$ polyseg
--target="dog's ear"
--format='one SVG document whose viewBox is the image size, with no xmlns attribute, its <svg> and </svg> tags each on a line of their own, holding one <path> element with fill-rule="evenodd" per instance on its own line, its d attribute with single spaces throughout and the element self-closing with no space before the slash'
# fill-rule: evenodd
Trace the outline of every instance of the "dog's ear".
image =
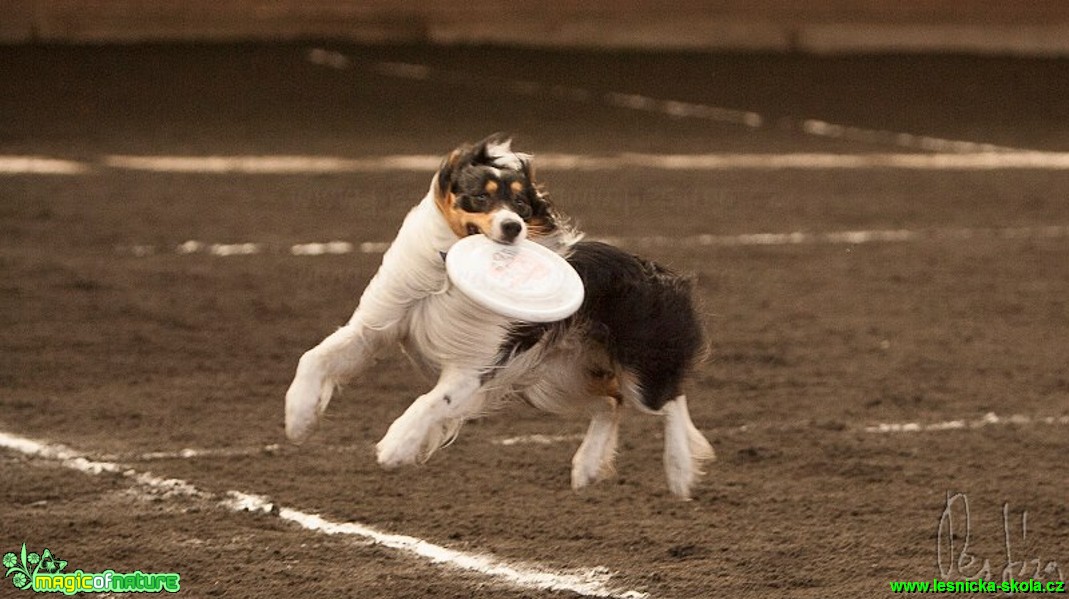
<svg viewBox="0 0 1069 599">
<path fill-rule="evenodd" d="M 490 137 L 475 144 L 470 151 L 470 164 L 489 164 L 491 161 L 491 157 L 488 149 Z"/>
<path fill-rule="evenodd" d="M 454 150 L 444 159 L 439 168 L 436 176 L 437 184 L 437 192 L 439 197 L 445 197 L 451 189 L 455 176 L 464 165 L 463 163 L 465 155 L 469 154 L 469 148 L 463 146 Z"/>
<path fill-rule="evenodd" d="M 493 165 L 501 160 L 502 156 L 508 155 L 523 162 L 525 174 L 529 168 L 529 156 L 522 154 L 514 154 L 511 150 L 511 138 L 501 133 L 494 133 L 473 145 L 463 145 L 452 151 L 443 161 L 438 171 L 437 176 L 438 193 L 443 197 L 450 191 L 457 176 L 464 168 L 473 165 Z"/>
</svg>

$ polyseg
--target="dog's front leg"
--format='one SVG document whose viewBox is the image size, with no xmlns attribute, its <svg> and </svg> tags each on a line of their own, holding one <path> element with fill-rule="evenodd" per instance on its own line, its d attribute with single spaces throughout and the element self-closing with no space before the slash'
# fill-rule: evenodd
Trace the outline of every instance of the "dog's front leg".
<svg viewBox="0 0 1069 599">
<path fill-rule="evenodd" d="M 294 442 L 301 442 L 309 436 L 325 410 L 336 386 L 361 373 L 373 361 L 374 355 L 395 337 L 394 328 L 376 329 L 365 326 L 358 310 L 350 322 L 327 337 L 320 344 L 304 353 L 299 361 L 295 376 L 286 394 L 285 409 L 285 424 L 287 437 Z"/>
<path fill-rule="evenodd" d="M 478 373 L 451 369 L 445 369 L 432 390 L 416 399 L 402 415 L 392 423 L 387 433 L 377 445 L 377 460 L 383 468 L 392 468 L 424 461 L 438 449 L 452 440 L 463 422 L 479 413 L 484 401 L 484 396 L 479 390 L 481 385 Z"/>
</svg>

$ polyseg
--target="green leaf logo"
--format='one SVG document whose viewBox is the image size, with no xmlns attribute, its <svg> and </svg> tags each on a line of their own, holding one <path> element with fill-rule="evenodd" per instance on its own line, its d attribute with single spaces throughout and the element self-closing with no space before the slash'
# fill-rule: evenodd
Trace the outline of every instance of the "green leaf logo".
<svg viewBox="0 0 1069 599">
<path fill-rule="evenodd" d="M 42 551 L 40 562 L 37 567 L 35 573 L 54 574 L 61 573 L 66 566 L 67 562 L 59 559 L 46 548 Z"/>
<path fill-rule="evenodd" d="M 5 570 L 4 578 L 11 578 L 13 584 L 17 589 L 24 590 L 30 588 L 33 584 L 33 577 L 39 573 L 50 574 L 56 574 L 61 573 L 68 563 L 52 554 L 46 547 L 40 555 L 34 552 L 28 552 L 24 542 L 19 553 L 10 552 L 3 554 L 2 563 Z"/>
</svg>

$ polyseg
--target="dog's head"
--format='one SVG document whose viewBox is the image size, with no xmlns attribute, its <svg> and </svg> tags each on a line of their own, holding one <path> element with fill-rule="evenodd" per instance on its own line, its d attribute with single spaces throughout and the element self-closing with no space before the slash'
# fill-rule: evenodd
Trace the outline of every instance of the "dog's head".
<svg viewBox="0 0 1069 599">
<path fill-rule="evenodd" d="M 481 233 L 498 242 L 513 243 L 528 236 L 535 238 L 552 234 L 558 227 L 551 205 L 534 181 L 530 154 L 512 152 L 510 139 L 497 135 L 493 135 L 476 144 L 461 146 L 447 156 L 438 171 L 434 188 L 437 206 L 453 232 L 459 237 Z"/>
</svg>

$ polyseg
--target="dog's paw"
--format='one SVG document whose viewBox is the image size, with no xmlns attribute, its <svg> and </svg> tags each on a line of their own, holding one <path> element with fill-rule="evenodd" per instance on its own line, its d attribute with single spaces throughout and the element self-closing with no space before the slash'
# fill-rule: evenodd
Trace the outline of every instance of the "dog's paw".
<svg viewBox="0 0 1069 599">
<path fill-rule="evenodd" d="M 392 469 L 408 465 L 413 465 L 421 461 L 423 441 L 425 436 L 414 429 L 410 424 L 406 423 L 406 419 L 403 415 L 393 423 L 386 434 L 376 446 L 376 455 L 379 465 L 385 469 Z"/>
<path fill-rule="evenodd" d="M 418 464 L 420 453 L 418 444 L 408 442 L 395 442 L 385 438 L 376 445 L 376 454 L 378 464 L 384 469 L 390 470 L 410 465 Z"/>
<path fill-rule="evenodd" d="M 579 451 L 572 459 L 571 481 L 572 488 L 576 491 L 610 477 L 616 472 L 611 459 L 607 460 L 600 456 L 590 455 Z"/>
<path fill-rule="evenodd" d="M 314 430 L 329 401 L 333 386 L 326 383 L 317 381 L 310 377 L 299 375 L 294 380 L 286 394 L 285 409 L 285 427 L 287 438 L 294 443 L 300 443 L 306 440 Z"/>
</svg>

